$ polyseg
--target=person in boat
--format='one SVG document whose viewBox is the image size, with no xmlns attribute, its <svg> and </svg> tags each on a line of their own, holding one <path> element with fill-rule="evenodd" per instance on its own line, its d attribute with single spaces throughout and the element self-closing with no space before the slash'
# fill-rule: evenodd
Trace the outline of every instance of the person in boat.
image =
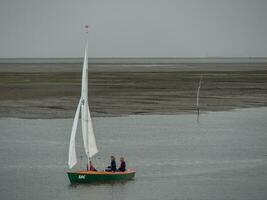
<svg viewBox="0 0 267 200">
<path fill-rule="evenodd" d="M 123 172 L 127 171 L 126 170 L 126 163 L 123 157 L 121 157 L 120 160 L 121 163 L 119 169 L 118 167 L 118 171 Z"/>
<path fill-rule="evenodd" d="M 92 161 L 89 161 L 89 166 L 87 163 L 87 171 L 97 171 L 95 167 L 93 166 Z"/>
<path fill-rule="evenodd" d="M 110 166 L 107 167 L 105 171 L 107 171 L 116 172 L 117 170 L 116 165 L 116 161 L 114 156 L 109 157 L 111 158 L 111 162 Z"/>
</svg>

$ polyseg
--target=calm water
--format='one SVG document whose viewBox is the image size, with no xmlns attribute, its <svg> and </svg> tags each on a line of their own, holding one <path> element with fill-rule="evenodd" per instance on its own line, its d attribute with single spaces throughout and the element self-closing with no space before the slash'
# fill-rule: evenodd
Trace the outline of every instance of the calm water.
<svg viewBox="0 0 267 200">
<path fill-rule="evenodd" d="M 213 112 L 201 115 L 199 125 L 196 121 L 195 115 L 163 116 L 138 116 L 107 118 L 94 118 L 95 131 L 100 152 L 94 162 L 100 170 L 108 163 L 108 158 L 111 153 L 117 156 L 124 155 L 129 166 L 137 170 L 136 179 L 125 183 L 71 186 L 65 173 L 67 169 L 68 142 L 72 123 L 72 119 L 58 119 L 48 120 L 0 119 L 0 175 L 1 179 L 0 192 L 0 199 L 18 199 L 22 200 L 37 199 L 53 199 L 64 200 L 68 199 L 121 200 L 149 199 L 154 200 L 172 200 L 176 199 L 187 200 L 210 200 L 227 199 L 254 200 L 267 198 L 267 108 L 258 108 L 233 111 L 229 112 Z M 81 140 L 77 139 L 77 146 L 81 146 Z M 82 152 L 83 148 L 79 147 L 78 152 Z"/>
</svg>

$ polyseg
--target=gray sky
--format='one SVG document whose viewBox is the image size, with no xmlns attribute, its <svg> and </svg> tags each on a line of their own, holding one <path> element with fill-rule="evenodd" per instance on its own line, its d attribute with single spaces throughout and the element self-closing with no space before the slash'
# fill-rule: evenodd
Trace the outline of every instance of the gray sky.
<svg viewBox="0 0 267 200">
<path fill-rule="evenodd" d="M 74 0 L 0 0 L 0 58 L 65 57 L 82 57 L 85 39 L 84 24 L 89 23 L 92 28 L 89 37 L 89 57 L 96 57 L 267 57 L 267 0 Z"/>
</svg>

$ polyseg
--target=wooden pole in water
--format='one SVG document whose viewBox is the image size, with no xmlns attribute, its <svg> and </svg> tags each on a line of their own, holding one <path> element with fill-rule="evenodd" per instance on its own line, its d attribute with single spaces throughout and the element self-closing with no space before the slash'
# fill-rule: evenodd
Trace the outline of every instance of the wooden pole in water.
<svg viewBox="0 0 267 200">
<path fill-rule="evenodd" d="M 202 80 L 203 76 L 202 74 L 199 81 L 199 84 L 197 92 L 196 109 L 197 107 L 197 122 L 199 122 L 199 116 L 200 112 L 199 103 L 199 97 Z"/>
<path fill-rule="evenodd" d="M 197 122 L 199 122 L 199 116 L 200 112 L 199 114 L 199 108 L 197 108 Z"/>
</svg>

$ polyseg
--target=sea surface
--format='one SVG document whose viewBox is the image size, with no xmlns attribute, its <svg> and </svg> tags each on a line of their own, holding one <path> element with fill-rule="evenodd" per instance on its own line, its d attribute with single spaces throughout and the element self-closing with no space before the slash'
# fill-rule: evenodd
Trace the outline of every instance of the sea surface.
<svg viewBox="0 0 267 200">
<path fill-rule="evenodd" d="M 128 167 L 137 170 L 135 179 L 129 182 L 82 185 L 71 185 L 66 175 L 67 167 L 68 145 L 72 123 L 72 119 L 0 119 L 0 199 L 11 199 L 26 200 L 35 199 L 80 200 L 84 199 L 93 200 L 218 200 L 267 200 L 267 108 L 255 108 L 230 111 L 202 113 L 199 122 L 196 121 L 196 115 L 191 114 L 183 115 L 164 115 L 93 118 L 96 137 L 100 152 L 93 161 L 100 171 L 109 164 L 109 158 L 111 154 L 117 157 L 125 156 Z M 80 162 L 75 168 L 85 168 L 85 158 L 82 147 L 81 134 L 79 131 L 76 143 Z"/>
</svg>

